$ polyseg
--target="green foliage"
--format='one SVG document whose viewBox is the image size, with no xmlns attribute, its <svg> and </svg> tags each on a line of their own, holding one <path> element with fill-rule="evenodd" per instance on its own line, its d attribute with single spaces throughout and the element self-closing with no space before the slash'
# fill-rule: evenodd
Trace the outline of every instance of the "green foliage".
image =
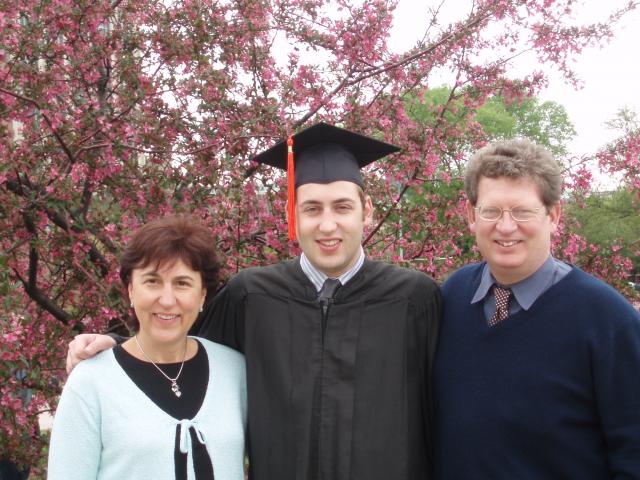
<svg viewBox="0 0 640 480">
<path fill-rule="evenodd" d="M 484 131 L 489 138 L 509 138 L 515 135 L 517 124 L 516 116 L 511 114 L 504 102 L 500 97 L 492 97 L 481 107 L 477 111 L 475 118 L 482 126 Z"/>
<path fill-rule="evenodd" d="M 632 260 L 634 264 L 634 270 L 640 273 L 640 258 L 638 254 L 640 247 L 640 217 L 638 213 L 640 209 L 640 199 L 631 192 L 625 189 L 619 189 L 613 192 L 593 193 L 586 198 L 583 203 L 572 202 L 565 208 L 566 214 L 574 218 L 580 225 L 580 233 L 587 241 L 604 249 L 613 249 Z"/>
<path fill-rule="evenodd" d="M 414 121 L 433 128 L 439 123 L 457 124 L 462 131 L 470 128 L 473 122 L 477 122 L 482 128 L 484 139 L 490 141 L 520 137 L 525 137 L 545 146 L 558 158 L 567 153 L 567 144 L 576 134 L 574 127 L 564 107 L 556 102 L 550 101 L 541 102 L 537 97 L 529 97 L 507 102 L 501 95 L 490 96 L 484 103 L 476 107 L 463 103 L 463 94 L 457 94 L 448 87 L 442 86 L 427 91 L 421 100 L 413 98 L 408 101 L 407 112 Z"/>
<path fill-rule="evenodd" d="M 506 139 L 516 137 L 525 137 L 547 147 L 557 158 L 567 153 L 566 145 L 575 135 L 575 130 L 563 106 L 553 101 L 540 102 L 535 96 L 506 104 L 503 98 L 497 96 L 489 99 L 477 112 L 475 118 L 482 126 L 489 139 Z"/>
</svg>

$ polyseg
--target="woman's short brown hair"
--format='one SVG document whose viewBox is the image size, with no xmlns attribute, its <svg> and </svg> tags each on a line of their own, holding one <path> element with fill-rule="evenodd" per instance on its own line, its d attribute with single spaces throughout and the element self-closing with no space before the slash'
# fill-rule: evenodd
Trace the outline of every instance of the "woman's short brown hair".
<svg viewBox="0 0 640 480">
<path fill-rule="evenodd" d="M 177 260 L 181 260 L 192 269 L 200 273 L 202 278 L 203 286 L 207 290 L 205 302 L 209 300 L 215 293 L 218 286 L 219 263 L 217 257 L 214 239 L 209 229 L 192 217 L 181 215 L 174 215 L 156 219 L 145 224 L 135 232 L 127 244 L 121 257 L 120 266 L 120 277 L 126 289 L 130 283 L 133 269 L 143 268 L 153 263 L 157 265 L 170 264 Z"/>
<path fill-rule="evenodd" d="M 496 142 L 485 147 L 476 152 L 469 161 L 465 175 L 465 190 L 468 198 L 472 205 L 476 205 L 478 193 L 478 187 L 481 177 L 494 178 L 504 177 L 512 179 L 529 178 L 537 184 L 544 205 L 549 209 L 560 200 L 562 185 L 562 174 L 560 165 L 547 149 L 523 138 Z"/>
</svg>

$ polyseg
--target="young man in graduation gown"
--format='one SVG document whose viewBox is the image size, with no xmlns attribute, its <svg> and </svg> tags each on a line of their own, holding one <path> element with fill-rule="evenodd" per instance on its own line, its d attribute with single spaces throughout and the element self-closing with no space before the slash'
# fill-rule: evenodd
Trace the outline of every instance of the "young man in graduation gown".
<svg viewBox="0 0 640 480">
<path fill-rule="evenodd" d="M 292 137 L 294 159 L 289 158 L 286 141 L 257 156 L 257 161 L 286 169 L 288 160 L 294 160 L 295 198 L 290 191 L 288 216 L 303 252 L 300 257 L 270 266 L 245 269 L 230 280 L 205 310 L 194 330 L 199 335 L 231 346 L 245 353 L 247 365 L 251 479 L 260 480 L 407 480 L 431 478 L 431 367 L 437 339 L 441 302 L 437 285 L 422 273 L 367 259 L 361 246 L 363 230 L 373 216 L 372 200 L 364 193 L 360 168 L 398 148 L 330 125 L 318 124 Z M 91 346 L 92 337 L 70 345 L 72 362 L 99 347 Z"/>
<path fill-rule="evenodd" d="M 440 480 L 584 479 L 640 479 L 640 314 L 617 291 L 579 268 L 556 259 L 550 254 L 551 237 L 559 225 L 562 178 L 560 166 L 545 149 L 523 139 L 492 144 L 473 155 L 468 165 L 465 180 L 469 225 L 484 261 L 464 267 L 452 275 L 443 286 L 444 311 L 434 379 L 436 399 L 436 478 Z"/>
</svg>

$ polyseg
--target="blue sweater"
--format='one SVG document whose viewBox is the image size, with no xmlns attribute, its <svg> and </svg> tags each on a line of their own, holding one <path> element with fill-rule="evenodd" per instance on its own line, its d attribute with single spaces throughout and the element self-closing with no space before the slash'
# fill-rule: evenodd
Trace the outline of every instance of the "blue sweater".
<svg viewBox="0 0 640 480">
<path fill-rule="evenodd" d="M 526 311 L 520 311 L 496 326 L 489 328 L 483 314 L 482 302 L 470 305 L 471 298 L 479 283 L 483 263 L 462 268 L 451 276 L 443 286 L 444 312 L 440 341 L 435 367 L 436 421 L 436 479 L 448 480 L 497 479 L 640 479 L 640 314 L 612 288 L 576 267 L 563 279 L 547 291 Z"/>
</svg>

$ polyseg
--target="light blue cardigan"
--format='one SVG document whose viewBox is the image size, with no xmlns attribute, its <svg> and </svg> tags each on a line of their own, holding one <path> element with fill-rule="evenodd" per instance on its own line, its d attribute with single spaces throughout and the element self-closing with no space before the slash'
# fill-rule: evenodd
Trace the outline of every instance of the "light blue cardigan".
<svg viewBox="0 0 640 480">
<path fill-rule="evenodd" d="M 175 480 L 174 451 L 176 426 L 180 421 L 164 412 L 139 389 L 116 361 L 112 349 L 80 363 L 74 370 L 65 385 L 55 416 L 49 452 L 48 480 L 138 479 Z M 198 337 L 208 356 L 209 366 L 208 387 L 202 407 L 192 420 L 182 420 L 183 427 L 194 426 L 203 436 L 212 461 L 216 480 L 244 480 L 243 465 L 245 449 L 246 405 L 246 377 L 244 355 L 221 345 Z M 194 478 L 190 437 L 184 427 L 182 439 L 188 452 L 188 479 Z"/>
</svg>

